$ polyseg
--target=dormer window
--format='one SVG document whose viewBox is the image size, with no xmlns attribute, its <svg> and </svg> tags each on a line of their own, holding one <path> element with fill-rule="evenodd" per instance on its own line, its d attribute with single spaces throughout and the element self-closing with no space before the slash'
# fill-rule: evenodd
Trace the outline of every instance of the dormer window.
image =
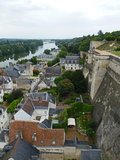
<svg viewBox="0 0 120 160">
<path fill-rule="evenodd" d="M 42 140 L 39 142 L 42 144 L 45 142 Z"/>
<path fill-rule="evenodd" d="M 56 143 L 56 141 L 54 139 L 52 142 L 52 145 L 55 145 Z"/>
</svg>

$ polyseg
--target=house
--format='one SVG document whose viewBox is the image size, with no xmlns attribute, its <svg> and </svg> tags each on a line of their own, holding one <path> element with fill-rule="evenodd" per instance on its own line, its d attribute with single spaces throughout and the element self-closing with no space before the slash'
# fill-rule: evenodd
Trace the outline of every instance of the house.
<svg viewBox="0 0 120 160">
<path fill-rule="evenodd" d="M 40 61 L 39 64 L 34 65 L 33 71 L 34 70 L 40 70 L 38 71 L 43 72 L 45 70 L 43 69 L 47 67 L 47 62 L 43 61 Z"/>
<path fill-rule="evenodd" d="M 29 76 L 33 75 L 33 65 L 32 67 L 31 62 L 27 62 L 26 64 L 15 64 L 15 65 L 11 63 L 10 63 L 8 67 L 4 69 L 4 74 L 7 76 L 11 77 L 11 79 L 12 79 L 14 83 L 16 83 L 16 79 L 21 75 L 24 75 Z"/>
<path fill-rule="evenodd" d="M 0 132 L 0 152 L 4 147 L 4 146 L 8 144 L 9 138 L 9 131 L 10 130 L 6 129 Z M 0 159 L 1 157 L 1 152 L 0 154 Z"/>
<path fill-rule="evenodd" d="M 40 54 L 37 58 L 38 62 L 39 60 L 42 61 L 50 61 L 54 60 L 56 56 L 55 55 L 51 55 L 50 53 L 50 55 L 44 54 Z"/>
<path fill-rule="evenodd" d="M 18 64 L 16 65 L 19 69 L 21 75 L 32 76 L 33 74 L 33 68 L 32 63 L 28 61 L 28 62 L 25 63 L 27 64 Z"/>
<path fill-rule="evenodd" d="M 25 140 L 20 138 L 19 136 L 18 138 L 13 141 L 13 142 L 6 145 L 4 147 L 2 151 L 0 151 L 0 158 L 2 158 L 2 160 L 39 160 L 39 157 L 40 153 L 38 149 L 30 144 L 31 143 L 26 142 Z"/>
<path fill-rule="evenodd" d="M 38 90 L 41 90 L 46 88 L 50 88 L 50 81 L 44 80 L 40 81 L 40 82 L 38 86 Z"/>
<path fill-rule="evenodd" d="M 0 107 L 0 133 L 5 129 L 7 129 L 9 125 L 10 117 L 11 116 L 7 113 L 7 109 L 1 106 Z"/>
<path fill-rule="evenodd" d="M 12 81 L 15 83 L 16 83 L 16 79 L 20 76 L 20 72 L 19 69 L 13 66 L 10 66 L 4 69 L 4 71 L 6 76 L 11 77 Z"/>
<path fill-rule="evenodd" d="M 56 105 L 54 100 L 52 96 L 46 93 L 31 93 L 26 96 L 26 99 L 20 110 L 14 115 L 14 119 L 17 120 L 32 121 L 36 121 L 40 122 L 44 121 L 44 120 L 49 118 L 49 109 L 52 108 L 56 108 Z"/>
<path fill-rule="evenodd" d="M 26 141 L 32 145 L 36 146 L 37 148 L 42 147 L 48 147 L 46 146 L 52 147 L 63 146 L 65 141 L 65 134 L 64 129 L 56 129 L 42 128 L 38 122 L 24 121 L 11 121 L 9 129 L 9 138 L 10 142 L 13 142 L 19 134 L 25 141 Z"/>
<path fill-rule="evenodd" d="M 50 108 L 56 108 L 56 101 L 54 96 L 53 95 L 46 92 L 32 92 L 27 94 L 26 93 L 26 97 L 29 97 L 33 100 L 39 100 L 44 101 L 48 101 L 49 103 Z"/>
<path fill-rule="evenodd" d="M 55 87 L 56 86 L 54 82 L 55 81 L 53 81 L 49 78 L 44 78 L 43 81 L 42 79 L 38 85 L 38 90 L 41 90 L 46 88 Z"/>
<path fill-rule="evenodd" d="M 14 116 L 15 120 L 24 120 L 29 121 L 27 120 L 33 121 L 33 120 L 41 122 L 45 119 L 48 119 L 49 111 L 48 103 L 47 101 L 31 100 L 29 97 L 25 102 L 22 107 Z"/>
<path fill-rule="evenodd" d="M 57 77 L 61 75 L 61 67 L 60 66 L 56 66 L 54 67 L 49 67 L 45 68 L 45 77 L 47 78 L 51 78 L 55 79 Z"/>
<path fill-rule="evenodd" d="M 8 93 L 12 92 L 13 88 L 13 82 L 11 78 L 12 77 L 4 76 L 0 76 L 0 87 L 3 89 L 4 93 Z"/>
<path fill-rule="evenodd" d="M 25 75 L 21 75 L 20 77 L 16 79 L 16 83 L 17 89 L 24 89 L 28 90 L 32 88 L 31 87 L 33 80 L 29 77 Z"/>
<path fill-rule="evenodd" d="M 65 68 L 65 70 L 79 70 L 81 68 L 80 65 L 79 60 L 80 62 L 80 57 L 78 56 L 66 56 L 65 58 L 61 58 L 60 61 L 60 66 Z"/>
<path fill-rule="evenodd" d="M 0 88 L 0 102 L 3 102 L 3 98 L 4 94 L 3 88 Z"/>
</svg>

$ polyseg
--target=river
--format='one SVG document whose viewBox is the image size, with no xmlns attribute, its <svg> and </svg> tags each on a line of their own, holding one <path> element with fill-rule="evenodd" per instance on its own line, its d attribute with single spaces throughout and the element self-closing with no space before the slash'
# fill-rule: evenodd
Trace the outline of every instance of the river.
<svg viewBox="0 0 120 160">
<path fill-rule="evenodd" d="M 55 49 L 59 48 L 55 45 L 55 42 L 53 42 L 45 41 L 44 43 L 43 41 L 43 46 L 38 47 L 38 51 L 37 49 L 36 51 L 33 55 L 30 51 L 29 55 L 26 56 L 22 58 L 19 58 L 19 60 L 26 59 L 30 59 L 34 56 L 37 56 L 43 53 L 45 49 L 57 48 Z M 17 61 L 13 59 L 10 59 L 10 58 L 4 61 L 1 61 L 0 64 L 0 68 L 4 67 L 9 66 L 9 62 L 16 63 Z"/>
</svg>

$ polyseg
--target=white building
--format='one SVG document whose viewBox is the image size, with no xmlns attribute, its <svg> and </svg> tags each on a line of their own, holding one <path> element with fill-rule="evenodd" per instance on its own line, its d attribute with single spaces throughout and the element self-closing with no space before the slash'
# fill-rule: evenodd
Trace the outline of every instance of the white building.
<svg viewBox="0 0 120 160">
<path fill-rule="evenodd" d="M 4 107 L 0 106 L 0 133 L 5 129 L 7 129 L 9 125 L 10 120 L 10 116 L 7 112 L 7 108 L 6 110 Z"/>
<path fill-rule="evenodd" d="M 0 102 L 3 102 L 3 98 L 4 94 L 3 88 L 0 88 Z"/>
<path fill-rule="evenodd" d="M 12 77 L 4 76 L 0 76 L 0 87 L 3 88 L 4 93 L 8 93 L 12 92 L 13 88 L 13 82 L 11 78 Z"/>
<path fill-rule="evenodd" d="M 39 121 L 40 123 L 46 119 L 50 118 L 49 117 L 49 109 L 52 108 L 56 108 L 55 100 L 54 103 L 50 97 L 49 97 L 47 93 L 31 93 L 27 96 L 29 97 L 27 99 L 20 110 L 14 115 L 14 119 L 17 120 L 34 121 Z"/>
<path fill-rule="evenodd" d="M 79 56 L 66 56 L 65 58 L 61 58 L 60 61 L 60 66 L 65 68 L 65 70 L 77 70 L 81 69 L 80 64 L 79 62 L 80 58 Z"/>
</svg>

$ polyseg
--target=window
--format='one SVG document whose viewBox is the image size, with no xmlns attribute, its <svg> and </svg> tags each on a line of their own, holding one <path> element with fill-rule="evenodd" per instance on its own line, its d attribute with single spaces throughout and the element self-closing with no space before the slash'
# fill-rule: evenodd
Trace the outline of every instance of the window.
<svg viewBox="0 0 120 160">
<path fill-rule="evenodd" d="M 36 116 L 36 120 L 40 121 L 41 117 L 42 116 Z"/>
</svg>

